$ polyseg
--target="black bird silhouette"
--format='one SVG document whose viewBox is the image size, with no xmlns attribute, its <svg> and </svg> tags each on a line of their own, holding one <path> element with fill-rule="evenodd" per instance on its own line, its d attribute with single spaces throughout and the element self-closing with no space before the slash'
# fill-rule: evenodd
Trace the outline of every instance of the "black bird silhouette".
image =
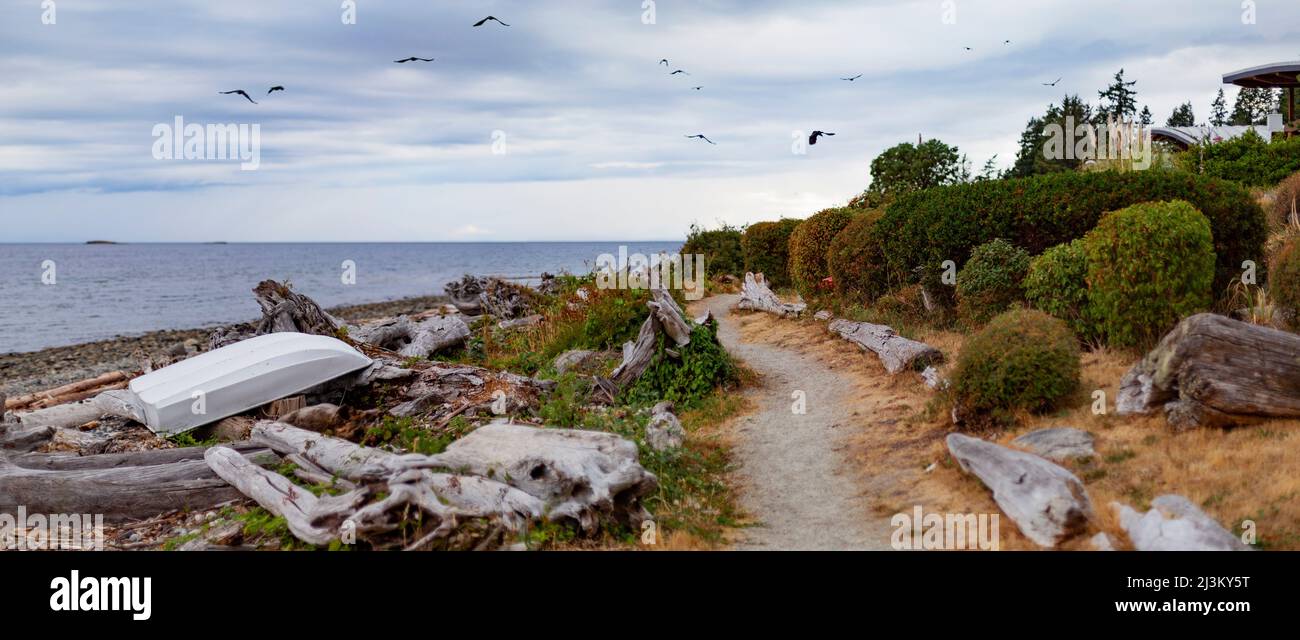
<svg viewBox="0 0 1300 640">
<path fill-rule="evenodd" d="M 833 136 L 837 134 L 833 133 L 818 131 L 813 131 L 809 138 L 809 145 L 815 145 L 819 137 L 824 136 Z"/>
<path fill-rule="evenodd" d="M 1004 44 L 1007 45 L 1011 44 L 1011 42 L 1008 38 L 1008 40 L 1004 40 Z"/>
<path fill-rule="evenodd" d="M 1054 87 L 1059 83 L 1062 78 L 1058 78 L 1056 81 L 1049 83 L 1040 83 L 1044 86 L 1050 86 Z"/>
<path fill-rule="evenodd" d="M 851 82 L 862 77 L 863 74 L 858 74 L 858 75 L 851 77 L 840 78 L 842 79 L 840 80 L 849 81 Z"/>
<path fill-rule="evenodd" d="M 972 47 L 970 47 L 968 46 L 963 48 L 967 51 L 971 51 L 973 50 Z"/>
<path fill-rule="evenodd" d="M 696 87 L 691 87 L 692 90 L 702 90 L 703 87 L 701 86 L 694 86 Z"/>
<path fill-rule="evenodd" d="M 473 27 L 478 27 L 483 26 L 486 22 L 490 21 L 494 21 L 504 26 L 509 27 L 510 25 L 501 21 L 497 18 L 490 15 L 474 24 Z"/>
<path fill-rule="evenodd" d="M 225 91 L 219 93 L 224 95 L 235 94 L 240 95 L 244 97 L 254 104 L 258 103 L 252 99 L 244 90 L 240 89 L 239 90 Z"/>
<path fill-rule="evenodd" d="M 702 134 L 697 134 L 695 135 L 686 135 L 685 138 L 696 138 L 701 139 L 711 144 L 717 145 L 715 143 Z"/>
<path fill-rule="evenodd" d="M 666 67 L 670 66 L 669 65 L 669 61 L 665 58 L 660 60 L 659 63 L 660 64 Z"/>
<path fill-rule="evenodd" d="M 678 69 L 671 72 L 670 75 L 675 75 L 680 74 L 691 75 L 691 74 L 683 70 L 679 69 Z"/>
<path fill-rule="evenodd" d="M 415 61 L 431 62 L 435 60 L 435 58 L 424 58 L 416 57 L 412 56 L 404 59 L 399 60 L 395 60 L 394 63 L 402 64 Z"/>
<path fill-rule="evenodd" d="M 285 91 L 285 87 L 278 85 L 277 85 L 270 88 L 267 93 L 268 95 L 276 91 Z"/>
</svg>

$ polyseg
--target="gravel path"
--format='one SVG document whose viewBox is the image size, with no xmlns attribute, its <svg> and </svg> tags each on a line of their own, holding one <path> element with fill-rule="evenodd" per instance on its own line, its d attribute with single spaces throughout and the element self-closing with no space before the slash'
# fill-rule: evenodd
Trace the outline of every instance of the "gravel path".
<svg viewBox="0 0 1300 640">
<path fill-rule="evenodd" d="M 871 513 L 863 488 L 865 483 L 844 455 L 852 427 L 846 419 L 852 413 L 846 402 L 854 392 L 850 381 L 811 357 L 776 346 L 741 342 L 737 318 L 728 312 L 738 299 L 738 295 L 719 295 L 703 301 L 720 323 L 719 338 L 728 351 L 762 376 L 762 387 L 747 390 L 756 410 L 737 424 L 735 451 L 738 463 L 742 505 L 759 523 L 755 526 L 741 530 L 737 550 L 825 550 L 888 549 L 892 528 L 886 519 Z M 794 390 L 806 392 L 806 414 L 794 416 L 792 408 Z"/>
</svg>

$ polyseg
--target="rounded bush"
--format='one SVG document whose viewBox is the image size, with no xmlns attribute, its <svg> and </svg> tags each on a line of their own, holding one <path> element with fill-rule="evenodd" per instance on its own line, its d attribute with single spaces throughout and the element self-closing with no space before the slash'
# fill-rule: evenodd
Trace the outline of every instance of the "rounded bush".
<svg viewBox="0 0 1300 640">
<path fill-rule="evenodd" d="M 798 225 L 790 237 L 789 246 L 789 275 L 792 283 L 803 297 L 810 298 L 815 294 L 821 281 L 830 275 L 827 263 L 827 255 L 831 241 L 852 219 L 854 210 L 846 208 L 830 208 L 822 211 L 810 217 Z"/>
<path fill-rule="evenodd" d="M 833 280 L 834 292 L 844 301 L 862 303 L 870 302 L 888 291 L 887 267 L 880 238 L 874 233 L 875 225 L 884 212 L 870 209 L 854 217 L 833 239 L 828 250 L 827 260 L 829 273 Z"/>
<path fill-rule="evenodd" d="M 1081 369 L 1078 342 L 1063 321 L 1034 309 L 1013 309 L 993 318 L 985 327 L 967 339 L 958 358 L 952 378 L 952 392 L 963 429 L 1010 423 L 1017 411 L 1042 412 L 1056 408 L 1059 402 L 1078 389 Z"/>
<path fill-rule="evenodd" d="M 889 206 L 878 224 L 892 275 L 907 277 L 918 269 L 938 270 L 945 259 L 962 265 L 976 246 L 1001 237 L 1035 255 L 1055 245 L 1079 238 L 1093 228 L 1105 213 L 1148 201 L 1186 200 L 1209 218 L 1217 261 L 1214 292 L 1226 292 L 1228 284 L 1240 274 L 1240 264 L 1246 260 L 1260 261 L 1267 230 L 1264 211 L 1241 184 L 1196 174 L 1171 171 L 1096 172 L 1063 172 L 1017 179 L 991 180 L 929 189 L 902 196 Z"/>
<path fill-rule="evenodd" d="M 1139 204 L 1107 214 L 1084 238 L 1089 288 L 1089 311 L 1101 336 L 1113 347 L 1150 347 L 1182 318 L 1207 308 L 1211 303 L 1215 269 L 1215 247 L 1208 219 L 1189 203 L 1180 201 Z"/>
<path fill-rule="evenodd" d="M 1300 318 L 1300 237 L 1293 236 L 1284 242 L 1273 255 L 1269 270 L 1268 291 L 1275 304 L 1284 311 L 1284 315 L 1289 315 L 1294 323 L 1296 318 Z"/>
<path fill-rule="evenodd" d="M 704 256 L 706 275 L 710 278 L 723 275 L 743 276 L 743 263 L 741 247 L 742 231 L 724 223 L 720 228 L 711 230 L 693 224 L 680 252 L 683 256 L 699 254 Z"/>
<path fill-rule="evenodd" d="M 1095 337 L 1089 318 L 1088 309 L 1087 260 L 1082 240 L 1080 239 L 1049 248 L 1030 262 L 1029 270 L 1022 284 L 1026 300 L 1034 307 L 1066 322 L 1081 340 L 1088 341 Z"/>
<path fill-rule="evenodd" d="M 788 271 L 789 239 L 794 230 L 803 220 L 784 218 L 775 222 L 761 222 L 750 225 L 745 231 L 742 237 L 742 250 L 745 272 L 764 273 L 770 286 L 775 287 L 790 286 Z"/>
<path fill-rule="evenodd" d="M 956 283 L 957 306 L 959 317 L 970 326 L 978 326 L 1006 310 L 1014 303 L 1023 299 L 1021 284 L 1029 268 L 1030 257 L 1027 252 L 1002 239 L 997 239 L 974 248 L 970 258 L 957 274 Z"/>
</svg>

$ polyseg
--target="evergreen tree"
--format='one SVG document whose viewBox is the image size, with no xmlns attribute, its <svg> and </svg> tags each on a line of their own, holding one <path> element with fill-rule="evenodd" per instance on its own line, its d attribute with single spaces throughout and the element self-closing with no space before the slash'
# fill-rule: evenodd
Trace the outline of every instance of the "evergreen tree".
<svg viewBox="0 0 1300 640">
<path fill-rule="evenodd" d="M 1101 101 L 1097 115 L 1098 119 L 1104 121 L 1108 115 L 1118 120 L 1127 120 L 1137 113 L 1136 98 L 1137 92 L 1132 88 L 1137 81 L 1125 81 L 1124 76 L 1125 71 L 1121 68 L 1114 76 L 1114 82 L 1104 90 L 1098 92 Z"/>
<path fill-rule="evenodd" d="M 1228 123 L 1232 125 L 1253 125 L 1266 123 L 1268 114 L 1276 112 L 1277 102 L 1274 90 L 1265 88 L 1252 88 L 1248 87 L 1242 89 L 1238 95 Z"/>
<path fill-rule="evenodd" d="M 1191 102 L 1186 102 L 1175 108 L 1171 115 L 1166 122 L 1166 126 L 1175 127 L 1190 127 L 1195 126 L 1195 118 Z"/>
<path fill-rule="evenodd" d="M 1220 88 L 1214 101 L 1211 107 L 1210 125 L 1215 126 L 1223 126 L 1227 124 L 1228 120 L 1228 113 L 1227 111 L 1224 90 Z"/>
<path fill-rule="evenodd" d="M 1152 125 L 1154 121 L 1153 114 L 1145 104 L 1139 116 L 1140 125 L 1147 126 Z"/>
<path fill-rule="evenodd" d="M 1045 150 L 1050 137 L 1048 126 L 1055 125 L 1054 131 L 1064 132 L 1067 142 L 1076 138 L 1078 127 L 1092 123 L 1094 119 L 1093 107 L 1076 95 L 1065 95 L 1061 107 L 1051 103 L 1043 116 L 1029 119 L 1020 139 L 1020 146 L 1015 163 L 1008 171 L 1010 177 L 1023 177 L 1038 174 L 1079 169 L 1083 160 L 1076 158 L 1049 158 L 1045 156 Z"/>
</svg>

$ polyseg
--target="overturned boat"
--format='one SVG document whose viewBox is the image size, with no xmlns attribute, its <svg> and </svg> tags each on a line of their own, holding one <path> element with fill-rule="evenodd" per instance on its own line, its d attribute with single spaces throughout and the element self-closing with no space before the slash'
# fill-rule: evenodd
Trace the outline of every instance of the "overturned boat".
<svg viewBox="0 0 1300 640">
<path fill-rule="evenodd" d="M 291 332 L 280 332 L 255 337 L 207 352 L 131 380 L 124 400 L 138 419 L 154 432 L 163 435 L 172 435 L 252 409 L 277 399 L 303 392 L 322 383 L 369 366 L 372 360 L 344 342 L 332 337 Z"/>
</svg>

